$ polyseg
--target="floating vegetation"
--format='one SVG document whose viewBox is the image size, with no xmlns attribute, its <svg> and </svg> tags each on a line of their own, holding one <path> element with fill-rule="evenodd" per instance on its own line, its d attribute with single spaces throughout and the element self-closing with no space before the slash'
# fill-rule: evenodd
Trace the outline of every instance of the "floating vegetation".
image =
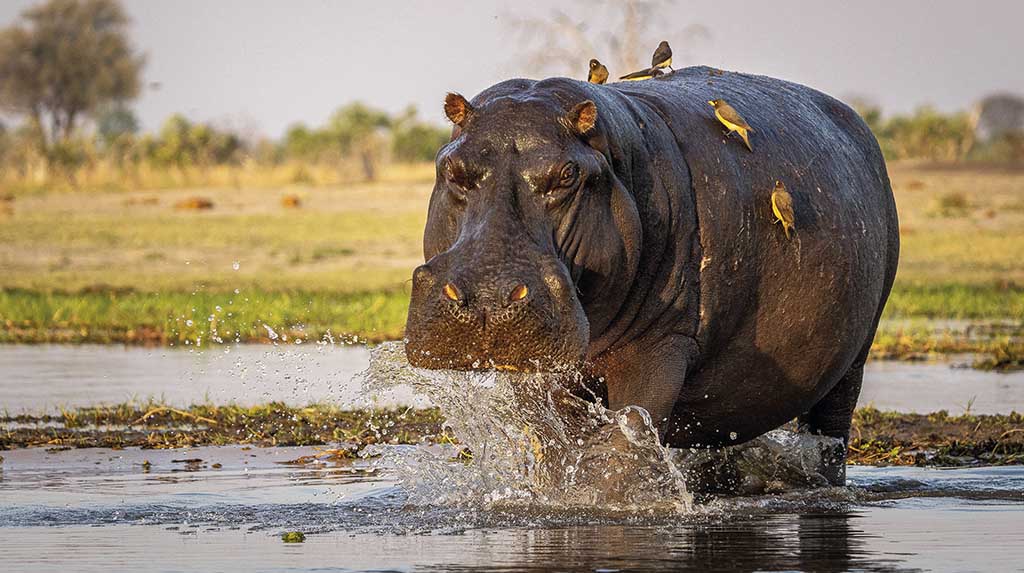
<svg viewBox="0 0 1024 573">
<path fill-rule="evenodd" d="M 997 344 L 991 349 L 990 354 L 977 360 L 972 363 L 972 367 L 976 369 L 990 371 L 1006 372 L 1024 369 L 1024 343 L 1017 343 L 1003 342 Z"/>
<path fill-rule="evenodd" d="M 129 403 L 62 410 L 59 414 L 6 414 L 0 417 L 0 450 L 38 446 L 67 448 L 102 447 L 180 448 L 207 445 L 248 444 L 263 446 L 301 446 L 335 444 L 352 444 L 358 449 L 373 443 L 415 444 L 441 433 L 441 416 L 436 409 L 398 409 L 344 410 L 332 405 L 314 404 L 304 407 L 291 407 L 279 402 L 250 407 L 232 405 L 195 405 L 180 409 L 157 403 Z"/>
</svg>

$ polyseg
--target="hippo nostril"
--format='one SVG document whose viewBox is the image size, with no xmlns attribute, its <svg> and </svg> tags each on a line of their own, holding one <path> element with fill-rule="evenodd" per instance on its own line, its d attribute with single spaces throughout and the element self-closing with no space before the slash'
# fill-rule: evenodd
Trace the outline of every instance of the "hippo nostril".
<svg viewBox="0 0 1024 573">
<path fill-rule="evenodd" d="M 513 288 L 510 292 L 508 299 L 510 303 L 518 302 L 524 300 L 528 296 L 529 292 L 528 287 L 524 284 L 520 283 Z"/>
<path fill-rule="evenodd" d="M 442 289 L 443 295 L 448 299 L 455 302 L 462 302 L 462 295 L 458 288 L 453 284 L 449 282 L 444 285 Z"/>
</svg>

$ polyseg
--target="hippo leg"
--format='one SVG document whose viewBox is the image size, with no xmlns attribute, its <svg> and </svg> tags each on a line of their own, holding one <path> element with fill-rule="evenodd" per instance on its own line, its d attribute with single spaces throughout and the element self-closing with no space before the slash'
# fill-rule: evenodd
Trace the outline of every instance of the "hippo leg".
<svg viewBox="0 0 1024 573">
<path fill-rule="evenodd" d="M 822 473 L 832 485 L 844 485 L 846 475 L 845 458 L 853 412 L 856 406 L 862 384 L 864 364 L 864 357 L 858 357 L 854 364 L 831 390 L 805 414 L 799 417 L 799 431 L 843 439 L 843 450 L 823 461 Z"/>
<path fill-rule="evenodd" d="M 611 409 L 618 410 L 631 405 L 641 406 L 648 411 L 653 424 L 663 437 L 684 381 L 688 366 L 692 364 L 697 355 L 697 345 L 693 339 L 685 336 L 675 336 L 657 343 L 638 344 L 620 352 L 613 352 L 605 364 L 608 404 Z"/>
</svg>

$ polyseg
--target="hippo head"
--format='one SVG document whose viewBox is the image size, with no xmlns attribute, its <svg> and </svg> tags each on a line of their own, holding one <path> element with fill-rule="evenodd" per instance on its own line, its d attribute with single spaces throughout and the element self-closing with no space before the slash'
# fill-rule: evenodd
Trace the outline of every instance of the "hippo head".
<svg viewBox="0 0 1024 573">
<path fill-rule="evenodd" d="M 628 295 L 637 266 L 641 241 L 640 221 L 632 198 L 613 172 L 597 105 L 583 95 L 571 99 L 548 91 L 479 99 L 473 105 L 458 94 L 448 94 L 444 112 L 455 125 L 451 141 L 437 153 L 436 177 L 424 235 L 425 263 L 414 271 L 411 300 L 406 329 L 406 353 L 411 364 L 424 368 L 550 370 L 579 365 L 591 352 L 592 344 L 616 318 Z"/>
</svg>

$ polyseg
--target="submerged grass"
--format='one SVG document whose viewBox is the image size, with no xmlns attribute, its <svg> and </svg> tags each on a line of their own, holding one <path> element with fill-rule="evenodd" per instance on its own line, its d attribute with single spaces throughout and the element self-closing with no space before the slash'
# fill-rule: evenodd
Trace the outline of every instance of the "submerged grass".
<svg viewBox="0 0 1024 573">
<path fill-rule="evenodd" d="M 304 407 L 290 407 L 277 402 L 253 407 L 198 405 L 180 409 L 156 402 L 123 404 L 66 410 L 56 415 L 0 415 L 0 450 L 29 447 L 68 448 L 105 447 L 180 448 L 207 445 L 247 444 L 265 446 L 310 446 L 342 443 L 346 447 L 331 451 L 333 455 L 352 455 L 368 444 L 453 443 L 453 438 L 443 426 L 443 417 L 438 409 L 401 409 L 343 410 L 329 404 L 314 404 Z M 999 415 L 951 415 L 944 411 L 928 414 L 887 413 L 867 406 L 855 412 L 849 452 L 850 464 L 891 465 L 927 465 L 1024 464 L 1024 418 L 1021 414 Z"/>
<path fill-rule="evenodd" d="M 1024 463 L 1024 414 L 1014 413 L 1007 415 L 976 415 L 972 414 L 952 415 L 945 411 L 928 414 L 909 414 L 881 411 L 871 407 L 857 409 L 854 415 L 849 448 L 849 463 L 863 465 L 919 465 L 957 466 L 983 464 L 996 465 L 1014 465 Z"/>
<path fill-rule="evenodd" d="M 248 407 L 233 405 L 218 406 L 207 404 L 177 408 L 158 402 L 128 403 L 61 410 L 59 414 L 3 414 L 0 418 L 0 450 L 39 446 L 63 448 L 104 447 L 120 448 L 131 446 L 160 449 L 210 445 L 249 444 L 265 446 L 304 446 L 343 442 L 359 447 L 375 443 L 415 443 L 439 433 L 442 420 L 437 409 L 396 409 L 344 410 L 328 404 L 312 404 L 305 407 L 291 407 L 277 402 Z"/>
</svg>

